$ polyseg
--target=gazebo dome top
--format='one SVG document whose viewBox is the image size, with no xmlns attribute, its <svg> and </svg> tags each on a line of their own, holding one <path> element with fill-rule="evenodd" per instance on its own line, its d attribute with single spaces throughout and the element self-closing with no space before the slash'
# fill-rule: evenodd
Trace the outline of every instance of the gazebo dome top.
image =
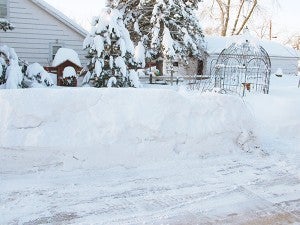
<svg viewBox="0 0 300 225">
<path fill-rule="evenodd" d="M 227 48 L 223 49 L 218 59 L 217 64 L 222 63 L 228 58 L 234 58 L 237 60 L 237 64 L 244 65 L 248 64 L 251 59 L 260 59 L 264 61 L 268 66 L 270 69 L 271 65 L 269 57 L 269 56 L 266 50 L 260 45 L 260 40 L 255 37 L 251 35 L 248 28 L 245 28 L 243 34 L 236 37 L 236 40 Z"/>
</svg>

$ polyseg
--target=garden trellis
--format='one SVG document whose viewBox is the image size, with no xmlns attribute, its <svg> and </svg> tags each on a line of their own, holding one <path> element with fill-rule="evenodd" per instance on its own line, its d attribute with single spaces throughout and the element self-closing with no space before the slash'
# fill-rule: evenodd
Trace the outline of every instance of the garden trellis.
<svg viewBox="0 0 300 225">
<path fill-rule="evenodd" d="M 268 94 L 269 90 L 271 68 L 271 64 L 269 56 L 265 49 L 262 47 L 250 36 L 247 30 L 237 41 L 221 52 L 215 65 L 208 89 L 217 88 L 224 93 L 235 93 L 243 97 L 248 92 L 256 92 Z"/>
</svg>

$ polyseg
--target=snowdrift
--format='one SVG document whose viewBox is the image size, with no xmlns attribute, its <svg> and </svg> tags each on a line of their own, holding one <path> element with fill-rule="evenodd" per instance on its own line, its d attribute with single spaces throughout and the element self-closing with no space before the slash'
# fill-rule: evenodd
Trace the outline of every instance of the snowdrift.
<svg viewBox="0 0 300 225">
<path fill-rule="evenodd" d="M 7 153 L 12 163 L 6 163 L 6 170 L 8 165 L 23 165 L 27 168 L 36 164 L 57 164 L 61 163 L 72 166 L 85 164 L 91 166 L 108 166 L 120 164 L 133 165 L 173 157 L 179 157 L 192 154 L 199 155 L 214 152 L 230 152 L 246 148 L 248 143 L 251 139 L 252 127 L 252 115 L 242 100 L 238 97 L 215 94 L 206 94 L 179 92 L 170 90 L 152 89 L 120 89 L 67 88 L 63 89 L 38 89 L 16 90 L 4 90 L 0 92 L 0 149 L 3 158 Z"/>
<path fill-rule="evenodd" d="M 270 134 L 274 136 L 286 139 L 299 139 L 300 133 L 300 123 L 299 119 L 300 111 L 300 101 L 299 94 L 300 90 L 297 86 L 299 81 L 299 76 L 291 76 L 285 75 L 281 78 L 273 75 L 271 78 L 271 86 L 270 95 L 251 95 L 247 96 L 246 101 L 254 115 L 257 122 L 261 131 L 259 136 L 263 136 L 263 134 Z M 258 132 L 259 128 L 255 131 Z"/>
</svg>

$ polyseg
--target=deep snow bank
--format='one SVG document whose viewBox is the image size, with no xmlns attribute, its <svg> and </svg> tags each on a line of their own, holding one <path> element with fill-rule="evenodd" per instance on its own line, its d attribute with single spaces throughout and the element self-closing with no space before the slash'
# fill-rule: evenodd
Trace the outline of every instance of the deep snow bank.
<svg viewBox="0 0 300 225">
<path fill-rule="evenodd" d="M 90 165 L 96 164 L 123 163 L 136 161 L 142 163 L 142 159 L 153 160 L 169 157 L 173 154 L 177 155 L 208 152 L 227 152 L 234 151 L 243 146 L 249 139 L 249 135 L 252 130 L 252 116 L 241 99 L 236 97 L 216 94 L 181 93 L 168 90 L 138 89 L 105 89 L 80 88 L 76 89 L 39 89 L 17 90 L 4 90 L 0 92 L 0 147 L 9 148 L 25 149 L 32 156 L 37 157 L 36 162 L 40 161 L 50 156 L 63 161 L 71 158 L 81 162 L 86 162 Z"/>
<path fill-rule="evenodd" d="M 300 90 L 297 86 L 298 85 L 299 77 L 295 76 L 285 76 L 281 77 L 271 76 L 271 82 L 270 87 L 271 87 L 269 95 L 250 95 L 246 97 L 246 101 L 254 115 L 256 120 L 262 129 L 262 133 L 272 133 L 272 135 L 283 138 L 294 139 L 294 138 L 299 139 L 300 133 L 300 100 L 299 96 Z"/>
</svg>

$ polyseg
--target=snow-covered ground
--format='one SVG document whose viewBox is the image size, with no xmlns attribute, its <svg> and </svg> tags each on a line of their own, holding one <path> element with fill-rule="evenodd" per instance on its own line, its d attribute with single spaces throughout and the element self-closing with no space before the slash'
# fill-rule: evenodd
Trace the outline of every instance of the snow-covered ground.
<svg viewBox="0 0 300 225">
<path fill-rule="evenodd" d="M 243 99 L 232 96 L 213 94 L 203 94 L 180 91 L 157 89 L 96 89 L 84 88 L 12 90 L 1 90 L 0 98 L 0 224 L 216 224 L 300 224 L 300 91 L 297 87 L 299 77 L 285 76 L 281 78 L 272 77 L 270 95 L 248 95 Z"/>
</svg>

